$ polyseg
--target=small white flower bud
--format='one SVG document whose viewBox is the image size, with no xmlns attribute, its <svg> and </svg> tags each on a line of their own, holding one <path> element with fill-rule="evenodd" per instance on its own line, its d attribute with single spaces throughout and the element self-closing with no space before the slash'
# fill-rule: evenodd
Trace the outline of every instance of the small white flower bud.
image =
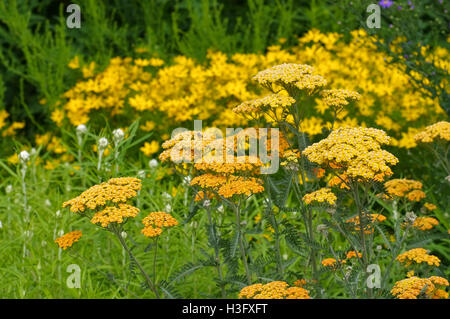
<svg viewBox="0 0 450 319">
<path fill-rule="evenodd" d="M 317 230 L 320 234 L 321 233 L 325 236 L 329 235 L 328 234 L 328 227 L 324 224 L 320 224 L 317 226 Z"/>
<path fill-rule="evenodd" d="M 62 230 L 60 230 L 58 234 L 58 236 L 63 236 L 64 235 L 64 231 Z"/>
<path fill-rule="evenodd" d="M 45 205 L 47 206 L 51 206 L 51 201 L 48 199 L 45 200 Z"/>
<path fill-rule="evenodd" d="M 203 206 L 205 207 L 209 207 L 211 203 L 211 201 L 207 199 L 203 202 Z"/>
<path fill-rule="evenodd" d="M 218 212 L 223 213 L 224 212 L 224 208 L 223 205 L 220 205 L 217 209 Z"/>
<path fill-rule="evenodd" d="M 1 219 L 0 222 L 0 229 L 4 228 L 3 227 Z"/>
<path fill-rule="evenodd" d="M 112 132 L 113 136 L 113 140 L 116 146 L 117 145 L 123 140 L 123 139 L 125 135 L 122 129 L 118 128 L 120 129 L 117 129 Z"/>
<path fill-rule="evenodd" d="M 162 195 L 163 199 L 166 200 L 170 200 L 172 197 L 169 193 L 165 192 L 163 192 Z"/>
<path fill-rule="evenodd" d="M 121 234 L 122 238 L 125 238 L 123 239 L 127 238 L 127 233 L 124 231 L 122 231 Z"/>
<path fill-rule="evenodd" d="M 157 167 L 158 165 L 158 161 L 155 159 L 151 159 L 149 162 L 149 167 L 152 168 L 152 169 Z"/>
<path fill-rule="evenodd" d="M 104 137 L 103 137 L 98 140 L 98 147 L 100 152 L 104 151 L 109 144 L 108 140 Z"/>
<path fill-rule="evenodd" d="M 86 125 L 82 124 L 81 124 L 79 125 L 78 125 L 76 129 L 77 135 L 81 135 L 87 132 L 87 129 Z"/>
<path fill-rule="evenodd" d="M 288 258 L 288 254 L 284 253 L 286 254 L 283 254 L 282 258 L 284 259 L 282 260 L 287 260 Z"/>
<path fill-rule="evenodd" d="M 20 151 L 19 158 L 22 163 L 26 163 L 29 159 L 30 158 L 30 154 L 26 151 L 22 151 L 21 153 Z"/>
<path fill-rule="evenodd" d="M 55 214 L 57 218 L 58 217 L 61 217 L 61 213 L 60 210 L 57 210 Z"/>
<path fill-rule="evenodd" d="M 137 174 L 138 178 L 142 179 L 146 177 L 146 172 L 143 170 L 139 170 Z"/>
<path fill-rule="evenodd" d="M 417 217 L 414 213 L 415 212 L 407 212 L 405 215 L 405 219 L 407 223 L 413 224 Z"/>
<path fill-rule="evenodd" d="M 7 194 L 11 193 L 13 188 L 11 184 L 10 184 L 6 186 L 5 190 Z"/>
<path fill-rule="evenodd" d="M 168 203 L 165 207 L 165 212 L 169 213 L 170 211 L 171 213 L 172 208 L 173 207 L 169 204 Z"/>
</svg>

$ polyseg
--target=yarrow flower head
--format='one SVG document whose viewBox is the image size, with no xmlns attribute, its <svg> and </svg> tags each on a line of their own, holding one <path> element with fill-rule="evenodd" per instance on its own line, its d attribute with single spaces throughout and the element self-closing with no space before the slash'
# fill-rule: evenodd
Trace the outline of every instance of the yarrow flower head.
<svg viewBox="0 0 450 319">
<path fill-rule="evenodd" d="M 393 174 L 388 165 L 394 165 L 398 163 L 398 159 L 390 153 L 381 149 L 381 144 L 388 144 L 389 138 L 384 131 L 372 128 L 352 127 L 340 127 L 330 133 L 328 137 L 308 147 L 303 151 L 303 155 L 307 156 L 309 160 L 315 163 L 332 168 L 341 170 L 347 177 L 352 178 L 360 182 L 373 180 L 380 181 L 385 177 Z"/>
<path fill-rule="evenodd" d="M 78 231 L 73 231 L 66 234 L 56 239 L 55 241 L 58 245 L 61 248 L 65 250 L 70 247 L 82 237 L 82 232 L 77 230 Z"/>
<path fill-rule="evenodd" d="M 294 84 L 302 79 L 304 75 L 308 74 L 312 74 L 314 72 L 314 68 L 308 65 L 304 65 L 291 63 L 287 63 L 278 65 L 263 71 L 261 71 L 252 78 L 262 85 L 265 86 L 273 84 Z"/>
<path fill-rule="evenodd" d="M 450 122 L 442 121 L 426 127 L 425 129 L 414 136 L 415 141 L 425 143 L 429 143 L 440 140 L 443 141 L 450 141 Z"/>
<path fill-rule="evenodd" d="M 418 264 L 425 263 L 431 266 L 436 266 L 437 268 L 440 264 L 440 259 L 437 257 L 433 255 L 429 255 L 426 249 L 422 248 L 415 248 L 401 254 L 397 256 L 396 260 L 400 262 L 405 264 L 405 266 L 409 266 L 414 263 Z"/>
<path fill-rule="evenodd" d="M 141 189 L 141 180 L 133 177 L 122 177 L 118 178 L 113 178 L 106 182 L 93 186 L 78 196 L 70 200 L 63 203 L 63 208 L 70 206 L 70 211 L 76 213 L 83 213 L 87 209 L 94 210 L 99 207 L 103 207 L 109 203 L 119 204 L 117 203 L 126 203 L 128 200 L 137 196 L 137 191 Z"/>
<path fill-rule="evenodd" d="M 391 197 L 393 196 L 402 197 L 406 198 L 411 201 L 419 201 L 427 196 L 422 190 L 421 190 L 423 186 L 421 182 L 413 180 L 403 179 L 393 179 L 384 183 L 384 186 L 387 192 Z"/>
<path fill-rule="evenodd" d="M 396 282 L 394 286 L 391 290 L 392 295 L 399 299 L 417 299 L 421 298 L 430 299 L 448 299 L 448 293 L 442 288 L 449 285 L 448 281 L 444 278 L 436 276 L 434 276 L 427 278 L 420 278 L 416 276 L 412 276 L 410 277 Z"/>
<path fill-rule="evenodd" d="M 162 232 L 163 228 L 167 228 L 172 227 L 178 225 L 178 221 L 174 217 L 167 213 L 163 212 L 151 212 L 148 216 L 144 218 L 142 222 L 145 226 L 142 230 L 141 233 L 148 237 L 155 237 L 159 236 Z"/>
<path fill-rule="evenodd" d="M 101 211 L 94 214 L 93 218 L 91 219 L 91 223 L 96 224 L 100 224 L 104 228 L 108 227 L 109 224 L 114 223 L 122 223 L 128 219 L 126 218 L 132 218 L 136 217 L 139 212 L 139 209 L 133 206 L 127 204 L 119 203 L 118 206 L 107 207 Z"/>
<path fill-rule="evenodd" d="M 289 287 L 289 284 L 283 281 L 274 281 L 266 284 L 260 284 L 262 283 L 255 284 L 245 287 L 240 291 L 239 296 L 240 299 L 310 299 L 309 291 L 303 288 L 299 287 Z"/>
<path fill-rule="evenodd" d="M 361 99 L 361 95 L 357 92 L 341 89 L 334 89 L 330 90 L 325 90 L 321 91 L 322 98 L 326 105 L 339 109 L 353 101 L 357 101 Z"/>
<path fill-rule="evenodd" d="M 424 231 L 432 229 L 433 227 L 438 225 L 439 223 L 440 222 L 436 219 L 432 217 L 417 217 L 414 222 L 413 225 L 414 228 Z"/>
<path fill-rule="evenodd" d="M 321 189 L 305 195 L 303 198 L 303 200 L 306 204 L 310 204 L 312 202 L 324 203 L 325 202 L 329 204 L 330 205 L 335 205 L 335 203 L 337 199 L 336 195 L 332 192 L 330 188 L 321 188 Z"/>
</svg>

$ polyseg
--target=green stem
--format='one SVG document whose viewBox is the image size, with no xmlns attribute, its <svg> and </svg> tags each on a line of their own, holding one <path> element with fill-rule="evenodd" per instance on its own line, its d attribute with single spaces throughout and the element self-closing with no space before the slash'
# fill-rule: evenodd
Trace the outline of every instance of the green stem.
<svg viewBox="0 0 450 319">
<path fill-rule="evenodd" d="M 160 297 L 158 292 L 154 284 L 150 278 L 132 252 L 129 248 L 124 239 L 118 230 L 113 230 L 113 232 L 119 240 L 119 241 L 124 248 L 127 252 L 130 258 L 131 259 L 135 262 L 146 282 L 149 288 L 154 292 L 155 296 L 159 299 Z"/>
</svg>

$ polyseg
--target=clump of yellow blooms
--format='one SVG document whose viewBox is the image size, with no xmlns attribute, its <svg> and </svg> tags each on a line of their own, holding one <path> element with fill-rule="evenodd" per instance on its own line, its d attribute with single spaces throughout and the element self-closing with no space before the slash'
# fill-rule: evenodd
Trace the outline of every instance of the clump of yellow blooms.
<svg viewBox="0 0 450 319">
<path fill-rule="evenodd" d="M 332 131 L 328 137 L 306 148 L 303 152 L 311 162 L 328 167 L 341 169 L 345 175 L 358 181 L 368 181 L 373 180 L 378 181 L 382 181 L 385 176 L 391 176 L 393 173 L 387 164 L 394 165 L 398 163 L 398 159 L 390 153 L 381 149 L 381 144 L 389 144 L 389 138 L 385 132 L 381 130 L 372 128 L 352 127 L 341 127 Z"/>
<path fill-rule="evenodd" d="M 128 202 L 126 201 L 137 196 L 137 191 L 141 189 L 141 180 L 133 177 L 121 177 L 119 178 L 113 178 L 106 182 L 93 186 L 78 196 L 70 200 L 63 203 L 63 208 L 70 206 L 70 211 L 77 213 L 83 213 L 87 209 L 93 210 L 99 207 L 102 207 L 111 202 L 115 204 Z"/>
<path fill-rule="evenodd" d="M 283 281 L 275 281 L 265 284 L 260 284 L 262 283 L 255 284 L 245 287 L 240 291 L 239 296 L 240 299 L 312 299 L 309 295 L 309 291 L 303 288 L 299 287 L 289 287 L 289 284 Z"/>
<path fill-rule="evenodd" d="M 425 208 L 431 211 L 432 211 L 438 208 L 437 207 L 437 206 L 431 203 L 425 203 L 424 206 Z"/>
<path fill-rule="evenodd" d="M 339 110 L 344 106 L 348 105 L 352 101 L 358 101 L 361 99 L 361 95 L 357 92 L 341 89 L 334 89 L 332 90 L 325 90 L 321 92 L 321 94 L 326 105 L 330 106 Z"/>
<path fill-rule="evenodd" d="M 376 222 L 383 222 L 387 218 L 383 215 L 379 214 L 371 214 L 363 213 L 363 223 L 365 224 L 363 229 L 365 234 L 369 234 L 373 233 L 373 228 L 371 224 L 375 223 Z M 354 225 L 354 230 L 356 231 L 360 231 L 360 218 L 358 215 L 347 220 L 346 223 L 350 223 Z"/>
<path fill-rule="evenodd" d="M 393 179 L 384 183 L 385 188 L 388 194 L 392 196 L 404 197 L 411 201 L 419 201 L 427 196 L 422 190 L 421 190 L 423 186 L 421 182 L 413 180 L 403 179 Z"/>
<path fill-rule="evenodd" d="M 436 219 L 432 217 L 417 217 L 414 222 L 413 225 L 413 227 L 423 231 L 432 229 L 433 227 L 438 225 L 439 223 L 440 222 Z"/>
<path fill-rule="evenodd" d="M 127 204 L 119 203 L 117 207 L 113 206 L 111 207 L 107 207 L 101 211 L 94 214 L 93 218 L 91 219 L 91 223 L 96 224 L 100 223 L 102 227 L 106 228 L 111 223 L 123 223 L 126 218 L 132 218 L 136 217 L 139 212 L 139 209 L 133 206 Z"/>
<path fill-rule="evenodd" d="M 418 264 L 425 263 L 431 266 L 436 266 L 437 268 L 440 264 L 440 259 L 437 257 L 433 255 L 429 255 L 426 249 L 422 248 L 415 248 L 401 254 L 397 256 L 396 260 L 400 262 L 405 264 L 405 266 L 408 266 L 414 263 Z"/>
<path fill-rule="evenodd" d="M 356 126 L 365 124 L 370 127 L 380 127 L 389 132 L 394 146 L 409 148 L 416 146 L 414 136 L 424 125 L 435 122 L 444 112 L 437 99 L 430 98 L 424 90 L 416 90 L 402 65 L 392 65 L 390 57 L 378 51 L 368 34 L 362 30 L 352 31 L 350 40 L 345 42 L 342 36 L 336 33 L 322 33 L 314 28 L 300 38 L 296 46 L 282 50 L 280 45 L 270 46 L 265 54 L 248 54 L 236 53 L 229 57 L 220 52 L 208 51 L 206 63 L 199 63 L 187 57 L 177 56 L 169 64 L 157 58 L 148 56 L 144 58 L 114 57 L 104 70 L 98 72 L 93 63 L 84 65 L 78 60 L 71 61 L 70 66 L 82 69 L 85 77 L 65 93 L 60 108 L 63 112 L 55 113 L 59 123 L 63 114 L 72 125 L 87 124 L 91 117 L 100 110 L 107 113 L 111 118 L 123 115 L 130 107 L 144 122 L 158 118 L 161 124 L 155 129 L 170 129 L 193 119 L 209 120 L 213 126 L 233 127 L 247 124 L 247 119 L 235 115 L 231 107 L 243 101 L 262 98 L 267 95 L 267 91 L 258 91 L 250 84 L 253 76 L 259 70 L 268 70 L 259 73 L 254 77 L 259 83 L 277 90 L 281 84 L 311 93 L 327 84 L 361 94 L 360 104 L 349 105 L 340 122 Z M 323 121 L 317 121 L 318 116 L 331 107 L 321 101 L 320 111 L 310 113 L 304 121 L 310 123 L 307 133 L 315 135 L 332 120 L 331 114 L 324 114 Z M 429 52 L 432 62 L 438 65 L 447 65 L 448 51 L 443 47 Z M 298 60 L 308 65 L 295 64 Z"/>
<path fill-rule="evenodd" d="M 55 240 L 59 247 L 65 250 L 70 247 L 82 237 L 82 232 L 77 230 L 76 230 L 63 235 Z"/>
<path fill-rule="evenodd" d="M 422 131 L 415 135 L 414 138 L 417 142 L 430 143 L 439 140 L 446 141 L 450 141 L 450 122 L 442 121 L 429 126 L 428 126 Z"/>
<path fill-rule="evenodd" d="M 325 202 L 329 204 L 330 205 L 335 205 L 335 203 L 337 199 L 336 195 L 332 192 L 330 188 L 321 188 L 321 189 L 305 195 L 303 198 L 303 200 L 306 204 L 310 204 L 312 202 L 316 202 L 321 203 Z"/>
<path fill-rule="evenodd" d="M 336 259 L 332 258 L 326 258 L 321 261 L 321 264 L 325 267 L 335 267 L 336 263 Z M 344 260 L 339 260 L 339 263 L 343 264 L 347 263 L 346 262 L 345 258 Z"/>
<path fill-rule="evenodd" d="M 420 278 L 416 276 L 413 276 L 396 282 L 394 286 L 391 291 L 392 295 L 399 299 L 416 299 L 420 298 L 433 299 L 448 299 L 448 293 L 444 290 L 437 287 L 442 286 L 448 286 L 449 284 L 445 278 L 434 276 L 427 278 Z"/>
<path fill-rule="evenodd" d="M 141 231 L 141 233 L 150 238 L 158 236 L 162 233 L 163 228 L 167 228 L 172 227 L 178 225 L 178 221 L 174 217 L 167 213 L 163 212 L 152 212 L 141 221 L 145 226 Z"/>
</svg>

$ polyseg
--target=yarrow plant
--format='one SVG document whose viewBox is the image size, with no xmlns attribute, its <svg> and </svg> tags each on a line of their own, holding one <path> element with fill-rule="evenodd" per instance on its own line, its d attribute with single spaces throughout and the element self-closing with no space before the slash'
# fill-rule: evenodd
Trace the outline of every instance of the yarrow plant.
<svg viewBox="0 0 450 319">
<path fill-rule="evenodd" d="M 120 177 L 108 179 L 108 181 L 91 187 L 76 197 L 63 203 L 63 208 L 69 207 L 70 211 L 82 217 L 90 219 L 91 223 L 100 227 L 114 234 L 129 256 L 133 263 L 135 263 L 144 278 L 149 289 L 151 289 L 157 298 L 161 297 L 155 282 L 156 272 L 157 241 L 155 244 L 155 251 L 153 263 L 153 279 L 150 278 L 143 266 L 137 259 L 126 242 L 124 226 L 129 220 L 134 218 L 139 214 L 140 210 L 129 203 L 132 199 L 137 197 L 138 193 L 142 186 L 140 179 L 133 177 Z M 140 232 L 147 237 L 156 238 L 162 234 L 162 227 L 166 228 L 178 225 L 177 220 L 169 214 L 162 212 L 152 212 L 146 217 L 142 221 L 145 227 Z M 70 247 L 81 238 L 81 231 L 73 231 L 62 236 L 54 241 L 64 250 Z"/>
</svg>

